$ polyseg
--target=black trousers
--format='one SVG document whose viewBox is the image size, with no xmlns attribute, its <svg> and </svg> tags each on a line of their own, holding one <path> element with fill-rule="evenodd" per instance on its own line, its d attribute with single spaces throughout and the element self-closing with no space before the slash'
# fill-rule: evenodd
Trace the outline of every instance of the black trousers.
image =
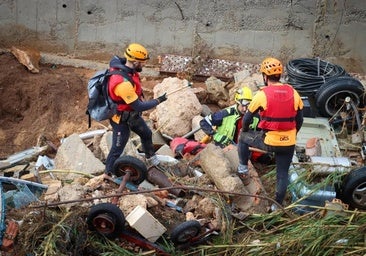
<svg viewBox="0 0 366 256">
<path fill-rule="evenodd" d="M 130 136 L 131 131 L 135 132 L 140 138 L 143 149 L 145 153 L 146 158 L 149 158 L 155 154 L 154 147 L 152 141 L 152 131 L 148 126 L 145 121 L 138 112 L 123 112 L 120 122 L 118 124 L 111 120 L 110 119 L 110 123 L 113 129 L 112 144 L 111 149 L 107 157 L 106 162 L 106 166 L 105 173 L 113 173 L 113 167 L 114 163 L 118 157 L 122 154 Z"/>
<path fill-rule="evenodd" d="M 268 152 L 273 152 L 275 157 L 276 167 L 276 196 L 275 200 L 279 203 L 282 204 L 286 194 L 288 183 L 289 185 L 288 173 L 289 169 L 294 153 L 295 145 L 287 146 L 274 146 L 266 145 L 264 142 L 265 133 L 262 131 L 250 131 L 246 132 L 242 132 L 239 139 L 238 148 L 239 162 L 244 165 L 248 165 L 248 161 L 251 153 L 248 147 L 253 147 L 258 148 L 264 150 Z"/>
</svg>

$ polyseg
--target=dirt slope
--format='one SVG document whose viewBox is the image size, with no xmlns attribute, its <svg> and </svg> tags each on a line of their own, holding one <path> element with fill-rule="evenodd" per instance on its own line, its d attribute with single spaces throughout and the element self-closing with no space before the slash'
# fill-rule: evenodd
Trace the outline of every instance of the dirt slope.
<svg viewBox="0 0 366 256">
<path fill-rule="evenodd" d="M 0 53 L 0 93 L 1 97 L 0 106 L 0 158 L 6 158 L 10 155 L 32 147 L 37 145 L 38 141 L 42 136 L 56 145 L 60 145 L 60 139 L 73 133 L 81 133 L 88 131 L 88 118 L 85 113 L 85 109 L 88 101 L 86 87 L 88 79 L 95 73 L 95 70 L 47 64 L 40 64 L 40 73 L 36 74 L 29 72 L 10 52 Z M 154 81 L 154 79 L 145 80 L 143 84 L 144 88 L 150 88 L 160 81 Z M 103 125 L 108 126 L 108 121 L 101 123 L 93 122 L 91 129 L 98 129 L 103 128 Z"/>
<path fill-rule="evenodd" d="M 4 53 L 0 55 L 0 67 L 2 71 L 0 74 L 0 91 L 1 95 L 0 108 L 0 156 L 4 157 L 9 154 L 23 150 L 36 145 L 38 138 L 42 135 L 57 144 L 59 138 L 74 131 L 85 131 L 87 127 L 87 119 L 85 113 L 85 108 L 87 101 L 87 96 L 85 92 L 87 77 L 94 71 L 90 71 L 68 67 L 60 67 L 52 65 L 41 65 L 40 73 L 34 74 L 30 72 L 21 64 L 17 60 L 11 53 Z"/>
</svg>

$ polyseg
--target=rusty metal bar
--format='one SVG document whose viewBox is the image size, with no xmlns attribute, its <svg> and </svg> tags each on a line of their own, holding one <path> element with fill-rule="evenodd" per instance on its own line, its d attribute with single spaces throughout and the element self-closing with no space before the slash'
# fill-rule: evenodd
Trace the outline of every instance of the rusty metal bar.
<svg viewBox="0 0 366 256">
<path fill-rule="evenodd" d="M 193 191 L 210 192 L 214 193 L 231 195 L 251 197 L 259 198 L 270 201 L 271 203 L 275 204 L 287 215 L 291 218 L 295 218 L 289 212 L 285 210 L 283 206 L 279 204 L 273 199 L 267 196 L 263 195 L 255 195 L 237 192 L 227 191 L 214 189 L 200 188 L 195 187 L 191 186 L 173 186 L 171 187 L 161 188 L 149 190 L 136 191 L 132 192 L 128 192 L 115 194 L 103 196 L 90 198 L 86 198 L 74 200 L 70 200 L 54 203 L 46 203 L 39 205 L 33 205 L 28 208 L 40 208 L 57 206 L 62 204 L 66 204 L 79 202 L 92 201 L 98 199 L 102 199 L 114 197 L 119 197 L 125 195 L 141 194 L 150 193 L 166 190 L 176 189 L 180 189 L 188 191 Z"/>
</svg>

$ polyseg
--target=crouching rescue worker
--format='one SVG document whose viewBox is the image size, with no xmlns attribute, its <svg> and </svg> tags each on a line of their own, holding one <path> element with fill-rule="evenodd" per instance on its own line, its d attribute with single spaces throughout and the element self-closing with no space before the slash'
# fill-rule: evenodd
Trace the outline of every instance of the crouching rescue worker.
<svg viewBox="0 0 366 256">
<path fill-rule="evenodd" d="M 152 132 L 144 120 L 141 116 L 141 112 L 151 109 L 167 99 L 166 93 L 156 99 L 152 99 L 148 101 L 143 101 L 143 93 L 139 74 L 149 57 L 147 50 L 141 45 L 136 43 L 132 43 L 124 51 L 124 58 L 114 56 L 110 62 L 110 71 L 118 70 L 123 71 L 124 75 L 116 74 L 112 75 L 109 80 L 108 88 L 111 99 L 118 102 L 118 113 L 110 119 L 110 123 L 113 129 L 112 146 L 106 160 L 106 164 L 105 175 L 110 176 L 113 172 L 113 165 L 117 158 L 122 154 L 130 135 L 131 130 L 140 137 L 145 156 L 149 164 L 154 165 L 158 165 L 159 161 L 156 157 L 152 140 Z"/>
<path fill-rule="evenodd" d="M 207 116 L 200 121 L 200 126 L 203 131 L 208 135 L 212 137 L 214 144 L 223 148 L 231 144 L 235 144 L 238 142 L 239 134 L 242 124 L 241 120 L 244 114 L 247 110 L 247 107 L 252 99 L 252 92 L 250 88 L 245 86 L 237 90 L 234 97 L 236 104 L 234 105 L 218 111 L 212 114 Z M 250 126 L 255 129 L 259 120 L 257 117 Z"/>
<path fill-rule="evenodd" d="M 251 102 L 253 97 L 252 92 L 250 88 L 245 86 L 236 91 L 234 98 L 236 104 L 227 108 L 218 111 L 212 114 L 207 116 L 200 121 L 200 127 L 207 135 L 211 137 L 214 144 L 223 148 L 231 144 L 237 144 L 242 126 L 242 120 L 243 116 L 247 111 L 249 103 Z M 268 164 L 272 163 L 272 159 L 271 154 L 267 154 L 256 152 L 252 152 L 251 156 L 251 160 L 259 163 Z M 251 124 L 249 125 L 249 129 L 256 130 L 258 129 L 259 116 L 258 114 L 253 117 Z"/>
<path fill-rule="evenodd" d="M 282 62 L 274 58 L 266 58 L 261 64 L 260 71 L 263 77 L 265 87 L 254 96 L 243 119 L 243 126 L 239 141 L 238 148 L 239 159 L 238 174 L 245 186 L 250 183 L 250 177 L 248 169 L 248 161 L 250 153 L 249 147 L 255 147 L 270 152 L 274 152 L 276 167 L 276 195 L 275 199 L 277 203 L 282 204 L 285 197 L 288 184 L 288 173 L 294 152 L 296 141 L 296 136 L 303 123 L 303 103 L 297 91 L 290 85 L 281 83 L 280 80 L 283 70 Z M 249 126 L 252 122 L 254 115 L 259 112 L 260 116 L 260 121 L 258 125 L 261 131 L 251 131 Z M 274 203 L 271 207 L 272 211 L 276 209 L 276 205 Z"/>
</svg>

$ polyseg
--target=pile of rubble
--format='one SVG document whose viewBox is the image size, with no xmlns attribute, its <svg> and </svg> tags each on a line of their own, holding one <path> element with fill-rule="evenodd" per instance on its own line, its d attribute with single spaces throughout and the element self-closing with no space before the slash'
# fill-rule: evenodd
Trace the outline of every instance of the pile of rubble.
<svg viewBox="0 0 366 256">
<path fill-rule="evenodd" d="M 222 228 L 222 210 L 209 194 L 216 193 L 229 202 L 231 214 L 240 219 L 251 213 L 264 213 L 271 202 L 266 199 L 265 191 L 257 173 L 252 169 L 252 183 L 245 188 L 236 173 L 238 162 L 236 146 L 229 147 L 224 150 L 211 144 L 207 145 L 198 155 L 177 156 L 169 144 L 171 138 L 180 136 L 200 141 L 205 135 L 199 128 L 199 121 L 212 111 L 205 105 L 201 105 L 199 98 L 209 98 L 223 107 L 234 103 L 230 100 L 236 88 L 244 82 L 255 87 L 255 83 L 247 83 L 254 80 L 246 71 L 243 76 L 248 80 L 236 84 L 230 89 L 226 88 L 227 84 L 214 77 L 209 78 L 206 82 L 207 89 L 185 87 L 187 81 L 172 77 L 166 78 L 152 90 L 155 95 L 172 92 L 166 101 L 149 114 L 148 121 L 153 131 L 153 140 L 158 157 L 161 162 L 158 179 L 149 177 L 140 184 L 128 184 L 116 203 L 126 217 L 138 206 L 151 212 L 158 205 L 164 209 L 156 217 L 158 221 L 163 223 L 168 231 L 181 222 L 194 219 L 209 223 L 219 232 Z M 31 204 L 62 208 L 68 211 L 78 207 L 90 207 L 97 204 L 110 202 L 117 190 L 118 182 L 105 181 L 102 174 L 105 168 L 104 161 L 110 148 L 112 132 L 108 128 L 97 130 L 92 130 L 82 134 L 73 134 L 64 139 L 58 148 L 48 141 L 41 141 L 37 146 L 10 156 L 6 159 L 0 161 L 0 166 L 4 171 L 4 175 L 12 179 L 3 181 L 22 185 L 24 179 L 28 186 L 37 188 L 39 193 L 28 192 L 33 198 L 19 202 L 16 196 L 9 196 L 10 191 L 4 192 L 8 197 L 8 201 L 12 201 L 20 208 Z M 132 134 L 123 154 L 130 156 L 142 162 L 147 166 L 138 136 Z M 168 216 L 169 222 L 165 217 L 163 211 L 171 212 L 171 208 L 180 213 L 177 217 Z M 22 219 L 13 219 L 20 224 Z M 4 219 L 10 217 L 5 213 Z"/>
<path fill-rule="evenodd" d="M 87 217 L 83 210 L 112 203 L 111 211 L 120 210 L 126 218 L 129 227 L 149 242 L 153 243 L 167 234 L 171 237 L 174 230 L 181 223 L 195 220 L 212 231 L 223 234 L 228 228 L 227 219 L 243 220 L 249 215 L 266 213 L 273 200 L 274 184 L 262 184 L 268 181 L 262 176 L 266 171 L 250 166 L 251 183 L 245 187 L 236 173 L 238 162 L 237 148 L 233 145 L 222 149 L 209 143 L 197 154 L 177 155 L 170 143 L 175 137 L 183 137 L 200 142 L 205 135 L 199 128 L 200 120 L 211 113 L 211 109 L 201 102 L 212 103 L 222 108 L 232 105 L 234 92 L 245 84 L 255 92 L 262 80 L 262 76 L 256 72 L 256 66 L 239 66 L 242 70 L 232 75 L 234 81 L 224 82 L 216 77 L 209 77 L 205 82 L 205 88 L 187 86 L 189 81 L 175 77 L 168 77 L 154 87 L 151 93 L 154 98 L 166 92 L 169 99 L 144 116 L 153 131 L 153 143 L 158 157 L 161 163 L 158 167 L 149 166 L 141 149 L 141 143 L 138 136 L 132 133 L 121 158 L 128 156 L 131 163 L 125 162 L 131 168 L 136 162 L 146 172 L 143 180 L 134 181 L 129 179 L 127 174 L 104 181 L 103 175 L 105 167 L 104 162 L 111 146 L 112 133 L 109 127 L 82 133 L 75 133 L 62 139 L 60 146 L 56 146 L 45 138 L 41 138 L 35 147 L 14 154 L 0 161 L 0 168 L 5 173 L 1 180 L 1 206 L 0 227 L 3 251 L 24 247 L 34 239 L 35 225 L 53 215 L 49 211 L 66 213 L 64 219 L 72 213 L 79 216 L 74 224 L 80 229 L 87 228 Z M 24 220 L 33 215 L 42 215 L 42 220 Z M 45 239 L 41 231 L 38 240 Z M 122 183 L 123 193 L 118 193 Z M 217 67 L 214 61 L 209 67 Z M 167 60 L 175 60 L 172 56 Z M 44 232 L 45 227 L 39 228 Z M 267 171 L 273 167 L 269 166 Z M 136 252 L 136 248 L 131 249 Z"/>
</svg>

